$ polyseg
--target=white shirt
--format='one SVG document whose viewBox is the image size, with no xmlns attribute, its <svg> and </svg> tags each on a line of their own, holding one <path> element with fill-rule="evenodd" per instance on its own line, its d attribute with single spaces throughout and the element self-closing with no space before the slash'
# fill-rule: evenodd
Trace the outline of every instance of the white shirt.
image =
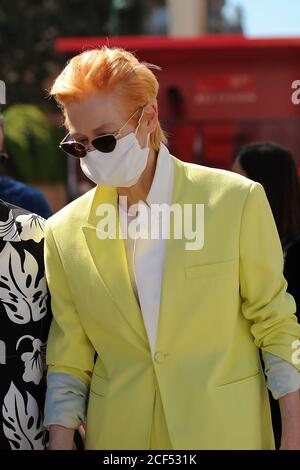
<svg viewBox="0 0 300 470">
<path fill-rule="evenodd" d="M 128 268 L 133 288 L 140 306 L 152 354 L 154 357 L 155 349 L 155 343 L 159 316 L 161 292 L 165 250 L 165 239 L 161 236 L 157 239 L 151 239 L 150 234 L 150 222 L 147 227 L 142 228 L 148 232 L 148 239 L 140 238 L 134 239 L 129 237 L 124 239 L 125 247 L 127 256 Z M 150 208 L 151 204 L 171 204 L 174 179 L 174 164 L 167 147 L 162 144 L 157 159 L 155 175 L 149 192 L 145 202 L 139 201 L 138 206 L 144 205 L 149 214 L 150 220 Z M 136 218 L 136 214 L 132 215 L 126 211 L 126 207 L 122 198 L 119 199 L 119 217 L 121 230 L 123 234 L 127 233 L 125 228 Z"/>
</svg>

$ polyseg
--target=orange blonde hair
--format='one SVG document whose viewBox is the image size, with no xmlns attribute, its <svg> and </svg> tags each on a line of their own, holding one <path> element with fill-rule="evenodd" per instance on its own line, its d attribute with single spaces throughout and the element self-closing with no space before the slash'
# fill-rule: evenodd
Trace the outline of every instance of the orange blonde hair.
<svg viewBox="0 0 300 470">
<path fill-rule="evenodd" d="M 104 46 L 98 49 L 89 50 L 77 55 L 71 59 L 61 73 L 56 79 L 50 91 L 50 95 L 55 97 L 56 100 L 65 114 L 65 105 L 72 101 L 78 101 L 95 92 L 102 91 L 118 93 L 121 97 L 126 99 L 130 104 L 132 111 L 149 103 L 157 103 L 157 98 L 159 87 L 158 81 L 151 69 L 160 69 L 157 66 L 140 61 L 131 53 L 119 48 L 110 48 Z M 156 128 L 151 135 L 151 144 L 155 151 L 159 150 L 161 143 L 167 143 L 167 138 L 158 121 Z"/>
</svg>

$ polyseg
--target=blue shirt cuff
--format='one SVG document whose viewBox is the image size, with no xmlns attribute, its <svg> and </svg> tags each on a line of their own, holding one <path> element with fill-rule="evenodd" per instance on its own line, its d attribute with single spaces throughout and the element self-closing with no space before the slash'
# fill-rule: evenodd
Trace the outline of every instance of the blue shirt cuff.
<svg viewBox="0 0 300 470">
<path fill-rule="evenodd" d="M 47 388 L 44 415 L 44 426 L 48 428 L 52 424 L 60 425 L 72 429 L 77 429 L 85 421 L 88 390 L 88 386 L 78 378 L 68 374 L 51 372 L 47 376 Z"/>
<path fill-rule="evenodd" d="M 292 365 L 286 361 L 279 357 L 267 352 L 262 351 L 263 359 L 265 366 L 265 372 L 267 379 L 267 384 L 268 388 L 271 392 L 274 399 L 278 399 L 285 395 L 296 391 L 300 389 L 300 372 Z"/>
</svg>

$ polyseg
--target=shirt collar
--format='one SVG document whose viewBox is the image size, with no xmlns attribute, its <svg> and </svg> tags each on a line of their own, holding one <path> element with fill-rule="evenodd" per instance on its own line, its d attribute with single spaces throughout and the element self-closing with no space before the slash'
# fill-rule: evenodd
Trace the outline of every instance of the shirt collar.
<svg viewBox="0 0 300 470">
<path fill-rule="evenodd" d="M 170 155 L 169 151 L 165 145 L 161 144 L 160 150 L 157 159 L 156 168 L 154 176 L 150 190 L 146 199 L 146 201 L 149 206 L 152 204 L 171 204 L 172 182 L 172 172 L 173 162 Z"/>
</svg>

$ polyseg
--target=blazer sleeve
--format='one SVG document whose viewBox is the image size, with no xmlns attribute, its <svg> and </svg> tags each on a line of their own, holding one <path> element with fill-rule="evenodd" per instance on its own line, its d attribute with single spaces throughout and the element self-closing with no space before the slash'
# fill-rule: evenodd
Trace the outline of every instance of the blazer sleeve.
<svg viewBox="0 0 300 470">
<path fill-rule="evenodd" d="M 46 228 L 45 239 L 45 271 L 51 297 L 51 301 L 53 316 L 48 339 L 46 357 L 46 361 L 49 367 L 47 372 L 66 373 L 75 376 L 89 385 L 90 381 L 90 377 L 94 367 L 95 350 L 88 338 L 82 325 L 74 304 L 66 275 L 52 231 L 48 221 Z"/>
<path fill-rule="evenodd" d="M 300 275 L 300 240 L 296 240 L 298 241 L 294 243 L 288 248 L 285 259 L 284 275 L 288 283 L 288 289 L 289 293 L 293 296 L 296 302 L 297 308 L 297 313 L 298 323 L 300 320 L 300 279 L 299 281 Z"/>
<path fill-rule="evenodd" d="M 296 310 L 296 305 L 293 297 L 286 292 L 287 283 L 283 275 L 283 254 L 281 244 L 272 212 L 262 185 L 254 182 L 250 187 L 244 207 L 241 223 L 240 240 L 240 291 L 242 299 L 242 314 L 252 323 L 251 328 L 255 343 L 264 352 L 268 352 L 283 359 L 300 370 L 300 361 L 295 361 L 295 347 L 299 346 L 300 327 L 294 314 Z"/>
</svg>

